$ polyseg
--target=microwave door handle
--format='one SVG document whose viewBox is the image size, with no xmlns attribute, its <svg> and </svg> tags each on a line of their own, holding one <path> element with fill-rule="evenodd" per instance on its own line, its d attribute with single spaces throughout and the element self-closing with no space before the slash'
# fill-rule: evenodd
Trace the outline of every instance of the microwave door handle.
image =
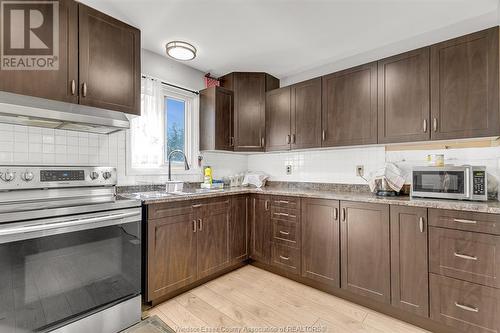
<svg viewBox="0 0 500 333">
<path fill-rule="evenodd" d="M 0 229 L 0 237 L 4 236 L 8 236 L 26 233 L 45 231 L 62 228 L 68 228 L 90 224 L 94 224 L 100 222 L 111 221 L 116 220 L 115 224 L 119 224 L 123 223 L 122 219 L 141 215 L 141 210 L 136 210 L 134 211 L 121 213 L 95 217 L 71 220 L 67 221 L 50 223 L 42 224 L 38 224 Z"/>
<path fill-rule="evenodd" d="M 471 169 L 470 167 L 466 167 L 465 170 L 465 176 L 464 195 L 467 199 L 471 199 L 472 198 L 472 194 L 471 177 Z"/>
</svg>

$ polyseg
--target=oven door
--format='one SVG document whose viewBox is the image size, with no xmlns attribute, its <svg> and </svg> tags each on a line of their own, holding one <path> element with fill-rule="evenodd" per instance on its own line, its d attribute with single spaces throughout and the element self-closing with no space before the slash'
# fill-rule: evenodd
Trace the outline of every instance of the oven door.
<svg viewBox="0 0 500 333">
<path fill-rule="evenodd" d="M 428 168 L 412 170 L 412 182 L 411 193 L 412 197 L 427 197 L 432 198 L 455 199 L 465 200 L 470 199 L 469 191 L 470 183 L 470 169 L 466 167 L 446 168 Z"/>
<path fill-rule="evenodd" d="M 15 332 L 48 331 L 66 324 L 140 294 L 141 262 L 141 208 L 131 208 L 119 210 L 75 215 L 50 219 L 44 219 L 0 225 L 0 332 Z"/>
</svg>

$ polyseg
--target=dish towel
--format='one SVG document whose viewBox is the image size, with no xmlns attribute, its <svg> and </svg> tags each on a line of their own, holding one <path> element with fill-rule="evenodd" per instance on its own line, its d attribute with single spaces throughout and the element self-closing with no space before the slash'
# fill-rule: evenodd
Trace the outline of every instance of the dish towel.
<svg viewBox="0 0 500 333">
<path fill-rule="evenodd" d="M 403 176 L 402 172 L 395 164 L 391 163 L 386 163 L 383 167 L 371 173 L 368 182 L 371 191 L 375 192 L 377 188 L 379 182 L 381 182 L 385 179 L 389 187 L 394 191 L 399 192 L 403 186 L 405 181 L 405 177 Z"/>
</svg>

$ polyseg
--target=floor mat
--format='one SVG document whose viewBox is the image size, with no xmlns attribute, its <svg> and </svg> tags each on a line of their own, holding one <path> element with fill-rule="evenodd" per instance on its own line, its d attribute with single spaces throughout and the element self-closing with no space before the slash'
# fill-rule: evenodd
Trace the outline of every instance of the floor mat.
<svg viewBox="0 0 500 333">
<path fill-rule="evenodd" d="M 129 328 L 121 333 L 174 333 L 174 330 L 168 326 L 167 326 L 158 316 L 154 315 L 147 318 L 134 326 Z"/>
</svg>

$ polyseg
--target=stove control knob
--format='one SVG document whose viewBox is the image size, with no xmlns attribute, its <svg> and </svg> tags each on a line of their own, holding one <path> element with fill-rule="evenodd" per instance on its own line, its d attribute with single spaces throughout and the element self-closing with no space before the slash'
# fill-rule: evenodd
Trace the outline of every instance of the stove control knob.
<svg viewBox="0 0 500 333">
<path fill-rule="evenodd" d="M 103 178 L 106 180 L 111 178 L 112 177 L 112 173 L 108 171 L 104 171 L 106 172 L 103 172 Z"/>
<path fill-rule="evenodd" d="M 15 178 L 15 173 L 8 171 L 5 172 L 0 174 L 0 178 L 5 182 L 9 182 L 14 180 Z"/>
<path fill-rule="evenodd" d="M 34 177 L 34 174 L 31 172 L 28 171 L 24 172 L 21 176 L 22 180 L 24 180 L 26 182 L 32 181 Z"/>
<path fill-rule="evenodd" d="M 99 178 L 99 176 L 98 172 L 94 171 L 92 171 L 92 173 L 91 171 L 89 175 L 91 179 L 91 180 L 95 180 Z"/>
</svg>

